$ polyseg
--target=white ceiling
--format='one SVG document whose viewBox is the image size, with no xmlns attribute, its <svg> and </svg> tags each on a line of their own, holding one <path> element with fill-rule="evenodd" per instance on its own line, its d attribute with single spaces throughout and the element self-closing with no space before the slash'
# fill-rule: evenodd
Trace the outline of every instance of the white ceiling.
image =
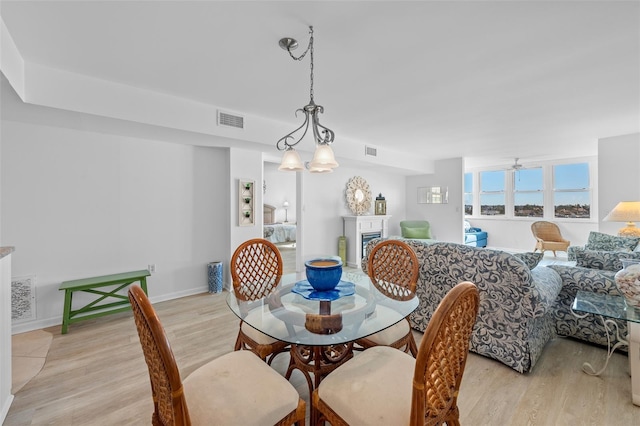
<svg viewBox="0 0 640 426">
<path fill-rule="evenodd" d="M 166 2 L 92 1 L 55 2 L 1 1 L 0 15 L 24 61 L 198 101 L 231 111 L 288 123 L 293 131 L 300 121 L 293 113 L 309 101 L 309 61 L 295 62 L 277 44 L 285 35 L 298 39 L 304 49 L 308 40 L 308 24 L 315 27 L 315 102 L 326 107 L 321 122 L 336 132 L 336 148 L 343 138 L 435 159 L 463 156 L 478 164 L 490 157 L 494 163 L 509 163 L 516 156 L 526 161 L 596 155 L 598 138 L 640 132 L 640 2 L 578 1 L 471 1 L 373 1 L 227 1 Z M 283 135 L 265 134 L 273 143 Z"/>
</svg>

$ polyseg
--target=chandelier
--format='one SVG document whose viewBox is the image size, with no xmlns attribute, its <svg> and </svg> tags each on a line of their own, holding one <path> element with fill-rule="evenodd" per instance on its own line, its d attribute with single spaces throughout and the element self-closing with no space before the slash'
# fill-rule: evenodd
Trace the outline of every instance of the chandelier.
<svg viewBox="0 0 640 426">
<path fill-rule="evenodd" d="M 333 151 L 330 146 L 334 140 L 334 132 L 320 123 L 319 114 L 324 113 L 324 108 L 314 103 L 314 46 L 313 27 L 309 26 L 310 37 L 308 47 L 300 56 L 296 57 L 291 51 L 298 47 L 298 42 L 291 38 L 284 38 L 279 41 L 280 47 L 287 51 L 294 60 L 301 61 L 309 51 L 310 55 L 310 99 L 309 104 L 295 111 L 296 117 L 299 111 L 304 113 L 304 121 L 301 126 L 279 139 L 276 145 L 277 149 L 285 152 L 278 170 L 289 171 L 302 171 L 306 166 L 311 173 L 328 173 L 338 166 Z M 307 134 L 311 126 L 316 147 L 312 161 L 303 165 L 300 155 L 294 148 Z"/>
</svg>

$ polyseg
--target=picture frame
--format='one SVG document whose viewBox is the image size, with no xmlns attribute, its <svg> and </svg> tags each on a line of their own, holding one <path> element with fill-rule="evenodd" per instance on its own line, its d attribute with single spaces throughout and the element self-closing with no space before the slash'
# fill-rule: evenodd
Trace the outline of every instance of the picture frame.
<svg viewBox="0 0 640 426">
<path fill-rule="evenodd" d="M 241 179 L 239 181 L 239 191 L 238 202 L 239 206 L 238 223 L 239 226 L 255 226 L 255 216 L 254 201 L 255 195 L 254 191 L 255 187 L 255 183 L 253 180 Z"/>
</svg>

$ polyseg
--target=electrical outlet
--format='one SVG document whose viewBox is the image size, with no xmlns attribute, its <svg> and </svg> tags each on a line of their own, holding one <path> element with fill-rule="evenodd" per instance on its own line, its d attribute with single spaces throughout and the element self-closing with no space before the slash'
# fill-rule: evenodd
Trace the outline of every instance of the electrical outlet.
<svg viewBox="0 0 640 426">
<path fill-rule="evenodd" d="M 151 274 L 152 273 L 156 272 L 156 265 L 154 264 L 149 264 L 148 266 L 148 270 Z"/>
</svg>

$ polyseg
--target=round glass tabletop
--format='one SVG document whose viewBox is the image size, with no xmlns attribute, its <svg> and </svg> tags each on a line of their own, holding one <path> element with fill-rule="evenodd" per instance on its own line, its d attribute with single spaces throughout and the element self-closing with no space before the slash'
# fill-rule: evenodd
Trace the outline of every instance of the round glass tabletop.
<svg viewBox="0 0 640 426">
<path fill-rule="evenodd" d="M 368 276 L 360 273 L 344 272 L 341 279 L 345 283 L 353 283 L 355 291 L 351 294 L 337 298 L 327 297 L 308 298 L 297 292 L 292 291 L 297 283 L 306 279 L 305 274 L 288 274 L 283 276 L 279 285 L 273 293 L 266 298 L 250 301 L 238 300 L 233 292 L 228 293 L 227 304 L 234 313 L 250 326 L 278 340 L 300 345 L 323 346 L 347 343 L 380 331 L 399 322 L 417 308 L 419 300 L 415 297 L 407 301 L 394 300 L 379 292 L 371 282 Z"/>
</svg>

